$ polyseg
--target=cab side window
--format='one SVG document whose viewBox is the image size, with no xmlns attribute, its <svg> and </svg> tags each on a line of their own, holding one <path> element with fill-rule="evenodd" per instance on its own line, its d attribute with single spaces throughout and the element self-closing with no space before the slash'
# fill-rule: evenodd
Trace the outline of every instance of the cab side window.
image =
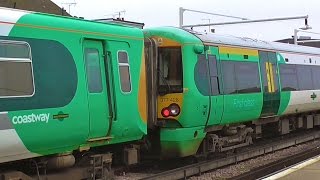
<svg viewBox="0 0 320 180">
<path fill-rule="evenodd" d="M 122 92 L 129 93 L 127 92 L 131 92 L 131 82 L 130 71 L 129 58 L 127 52 L 123 51 L 119 51 L 118 54 L 118 61 L 119 71 L 121 87 Z"/>
</svg>

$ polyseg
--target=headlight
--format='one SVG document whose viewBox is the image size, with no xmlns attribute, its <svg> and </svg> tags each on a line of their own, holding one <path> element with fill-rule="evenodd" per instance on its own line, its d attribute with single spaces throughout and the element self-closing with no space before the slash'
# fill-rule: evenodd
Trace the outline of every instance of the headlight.
<svg viewBox="0 0 320 180">
<path fill-rule="evenodd" d="M 170 116 L 178 116 L 180 113 L 180 108 L 178 104 L 172 104 L 168 107 L 170 111 Z"/>
</svg>

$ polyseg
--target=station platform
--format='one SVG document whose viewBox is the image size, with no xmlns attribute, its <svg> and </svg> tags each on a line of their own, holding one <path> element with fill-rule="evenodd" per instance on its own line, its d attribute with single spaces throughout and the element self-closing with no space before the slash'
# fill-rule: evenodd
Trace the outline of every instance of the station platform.
<svg viewBox="0 0 320 180">
<path fill-rule="evenodd" d="M 300 179 L 307 180 L 319 180 L 320 178 L 320 156 L 316 156 L 318 157 L 315 157 L 299 164 L 291 167 L 286 170 L 280 172 L 274 175 L 267 178 L 263 178 L 266 180 L 302 180 Z"/>
</svg>

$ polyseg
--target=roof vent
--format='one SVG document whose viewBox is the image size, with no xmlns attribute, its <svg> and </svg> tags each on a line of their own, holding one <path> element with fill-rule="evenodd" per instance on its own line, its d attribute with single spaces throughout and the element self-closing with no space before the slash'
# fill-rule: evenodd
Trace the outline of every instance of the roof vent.
<svg viewBox="0 0 320 180">
<path fill-rule="evenodd" d="M 299 36 L 298 39 L 301 40 L 311 40 L 311 37 L 309 36 Z"/>
</svg>

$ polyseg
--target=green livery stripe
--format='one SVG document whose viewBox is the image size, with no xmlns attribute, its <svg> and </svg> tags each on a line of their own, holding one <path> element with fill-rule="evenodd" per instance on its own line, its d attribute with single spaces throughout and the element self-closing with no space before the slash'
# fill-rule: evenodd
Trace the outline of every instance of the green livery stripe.
<svg viewBox="0 0 320 180">
<path fill-rule="evenodd" d="M 261 93 L 249 93 L 247 94 L 242 94 L 228 95 L 224 96 L 224 110 L 222 118 L 221 124 L 229 124 L 243 122 L 259 118 L 261 112 L 263 101 Z"/>
<path fill-rule="evenodd" d="M 290 100 L 291 96 L 291 92 L 289 91 L 285 92 L 281 92 L 281 96 L 280 103 L 281 101 L 279 108 L 278 115 L 280 115 L 284 114 L 286 110 L 288 107 Z"/>
</svg>

